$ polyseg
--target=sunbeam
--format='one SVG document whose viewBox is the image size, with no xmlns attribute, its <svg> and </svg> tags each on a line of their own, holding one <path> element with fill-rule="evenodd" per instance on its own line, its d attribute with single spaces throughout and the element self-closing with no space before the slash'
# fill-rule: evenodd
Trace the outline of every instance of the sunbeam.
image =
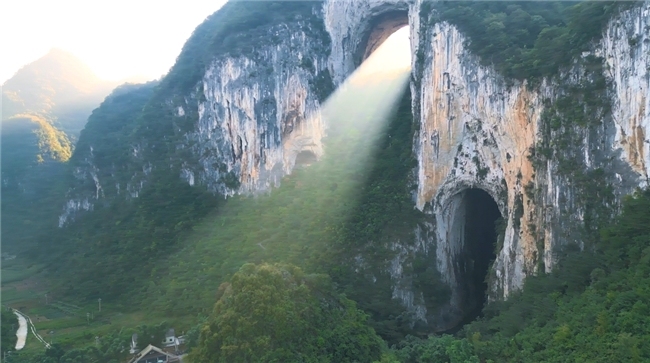
<svg viewBox="0 0 650 363">
<path fill-rule="evenodd" d="M 218 286 L 247 262 L 285 262 L 297 264 L 311 270 L 322 268 L 331 257 L 326 257 L 343 237 L 344 226 L 358 206 L 364 183 L 373 167 L 379 141 L 387 139 L 387 127 L 399 105 L 403 104 L 410 74 L 410 50 L 408 32 L 398 31 L 384 42 L 327 100 L 313 117 L 320 117 L 325 128 L 324 153 L 318 158 L 308 150 L 298 154 L 297 167 L 266 195 L 250 196 L 236 196 L 228 200 L 214 216 L 206 218 L 186 239 L 182 250 L 170 257 L 169 270 L 161 269 L 158 274 L 163 283 L 149 286 L 146 296 L 159 296 L 153 304 L 163 309 L 176 308 L 183 309 L 186 304 L 210 305 Z M 190 295 L 185 287 L 197 283 L 205 286 Z M 171 288 L 162 291 L 158 288 L 168 283 Z"/>
</svg>

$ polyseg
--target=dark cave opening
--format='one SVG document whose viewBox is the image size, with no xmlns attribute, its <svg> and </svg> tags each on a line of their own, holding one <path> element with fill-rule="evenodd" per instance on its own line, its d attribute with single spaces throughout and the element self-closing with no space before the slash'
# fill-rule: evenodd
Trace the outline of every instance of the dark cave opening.
<svg viewBox="0 0 650 363">
<path fill-rule="evenodd" d="M 464 191 L 465 217 L 465 233 L 464 262 L 465 267 L 464 280 L 467 311 L 462 325 L 472 321 L 481 316 L 483 308 L 487 301 L 488 282 L 487 278 L 490 267 L 496 257 L 496 248 L 498 235 L 496 224 L 502 217 L 499 209 L 494 199 L 488 193 L 480 189 L 472 188 Z"/>
<path fill-rule="evenodd" d="M 311 151 L 306 150 L 299 152 L 296 158 L 295 163 L 295 167 L 305 167 L 309 166 L 317 161 L 318 160 L 317 156 Z"/>
</svg>

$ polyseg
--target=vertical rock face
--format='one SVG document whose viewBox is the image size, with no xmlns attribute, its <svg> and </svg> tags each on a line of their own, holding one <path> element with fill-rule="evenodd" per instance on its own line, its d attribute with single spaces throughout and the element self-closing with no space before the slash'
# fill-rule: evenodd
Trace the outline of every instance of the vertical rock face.
<svg viewBox="0 0 650 363">
<path fill-rule="evenodd" d="M 309 152 L 318 157 L 322 154 L 322 138 L 324 130 L 319 113 L 319 100 L 312 90 L 317 77 L 327 70 L 327 55 L 324 51 L 326 39 L 318 38 L 304 23 L 290 26 L 280 25 L 270 30 L 281 40 L 278 44 L 264 46 L 251 55 L 214 60 L 205 74 L 199 87 L 203 100 L 198 102 L 198 119 L 195 128 L 186 135 L 186 144 L 181 146 L 190 149 L 196 158 L 183 169 L 183 177 L 190 183 L 198 182 L 223 195 L 231 195 L 237 192 L 248 193 L 265 190 L 279 183 L 280 178 L 292 171 L 297 155 L 302 152 Z M 236 178 L 236 183 L 228 183 L 228 174 Z M 182 105 L 179 109 L 197 106 L 189 103 Z"/>
<path fill-rule="evenodd" d="M 586 223 L 584 191 L 574 186 L 576 175 L 562 172 L 562 158 L 577 161 L 574 167 L 585 175 L 602 170 L 604 182 L 613 186 L 614 204 L 637 186 L 647 185 L 648 166 L 648 84 L 650 77 L 649 3 L 625 12 L 607 25 L 602 41 L 582 58 L 602 57 L 612 103 L 611 116 L 604 114 L 597 126 L 583 127 L 576 125 L 571 128 L 577 142 L 561 146 L 548 142 L 567 129 L 549 132 L 542 114 L 554 101 L 566 95 L 565 88 L 592 82 L 585 74 L 580 61 L 557 80 L 545 81 L 539 88 L 531 89 L 520 83 L 509 86 L 492 70 L 482 66 L 464 47 L 464 37 L 451 25 L 445 23 L 411 28 L 415 54 L 422 54 L 414 63 L 413 94 L 420 95 L 414 103 L 414 115 L 419 118 L 420 128 L 414 147 L 418 159 L 416 207 L 433 216 L 434 238 L 426 242 L 436 246 L 437 266 L 443 278 L 452 288 L 451 304 L 442 310 L 449 316 L 471 306 L 461 300 L 461 280 L 467 272 L 461 260 L 464 256 L 464 204 L 459 192 L 469 188 L 482 188 L 494 198 L 507 224 L 490 276 L 490 298 L 501 298 L 522 287 L 524 278 L 537 272 L 539 265 L 549 272 L 555 262 L 554 252 L 569 241 L 581 243 L 578 231 Z M 536 165 L 530 151 L 544 145 L 554 148 L 554 156 L 541 165 Z M 444 327 L 434 321 L 433 326 Z"/>
<path fill-rule="evenodd" d="M 612 118 L 616 128 L 615 138 L 613 148 L 623 150 L 622 157 L 641 178 L 640 186 L 647 186 L 650 178 L 650 7 L 646 1 L 645 5 L 626 12 L 609 24 L 604 33 L 604 37 L 596 51 L 597 55 L 605 58 L 606 70 L 606 75 L 612 82 L 612 97 L 613 101 Z"/>
<path fill-rule="evenodd" d="M 214 168 L 212 164 L 222 164 L 227 172 L 233 171 L 239 178 L 241 185 L 240 191 L 249 192 L 267 189 L 270 184 L 279 182 L 279 178 L 290 172 L 296 157 L 300 151 L 309 150 L 319 155 L 323 152 L 321 143 L 322 129 L 318 115 L 318 101 L 310 93 L 305 74 L 285 75 L 283 80 L 281 69 L 271 70 L 277 77 L 274 81 L 264 84 L 253 83 L 250 88 L 241 78 L 249 77 L 251 69 L 246 69 L 246 60 L 239 64 L 234 64 L 231 59 L 224 64 L 214 65 L 206 75 L 203 85 L 207 100 L 199 105 L 199 119 L 197 130 L 188 134 L 188 141 L 197 141 L 193 150 L 198 157 L 202 167 L 197 171 L 199 179 L 221 192 L 232 193 L 221 189 L 212 183 L 219 181 L 221 177 L 219 168 Z M 219 71 L 220 75 L 216 76 L 212 71 Z"/>
<path fill-rule="evenodd" d="M 504 244 L 496 264 L 497 278 L 507 295 L 509 287 L 520 286 L 526 269 L 533 271 L 535 244 L 524 226 L 515 226 L 516 218 L 520 218 L 517 203 L 524 203 L 524 212 L 529 208 L 522 187 L 532 179 L 533 169 L 526 157 L 529 148 L 533 145 L 542 106 L 540 96 L 527 90 L 525 85 L 518 85 L 508 88 L 500 77 L 492 71 L 481 66 L 463 47 L 464 38 L 455 28 L 444 22 L 431 27 L 426 34 L 431 46 L 424 51 L 424 65 L 420 81 L 421 127 L 415 146 L 419 161 L 417 207 L 437 216 L 438 262 L 442 269 L 453 258 L 454 250 L 460 251 L 459 247 L 452 246 L 459 237 L 450 227 L 457 206 L 450 202 L 455 195 L 466 188 L 479 188 L 485 190 L 495 199 L 508 223 Z M 453 284 L 456 279 L 454 269 L 449 269 L 442 274 Z"/>
<path fill-rule="evenodd" d="M 588 63 L 590 58 L 602 65 L 602 74 L 596 75 L 604 78 L 608 85 L 601 96 L 612 109 L 608 111 L 592 114 L 591 122 L 588 126 L 560 127 L 539 124 L 535 148 L 553 148 L 553 157 L 532 160 L 536 167 L 535 187 L 538 192 L 534 201 L 534 215 L 527 216 L 527 220 L 539 226 L 539 254 L 545 271 L 549 272 L 556 263 L 555 253 L 558 248 L 571 242 L 582 245 L 583 241 L 580 231 L 606 211 L 594 209 L 590 202 L 595 200 L 611 213 L 615 213 L 622 197 L 637 188 L 648 186 L 648 150 L 650 139 L 646 136 L 650 123 L 650 116 L 648 96 L 650 84 L 650 2 L 646 1 L 612 19 L 604 29 L 602 39 L 587 52 L 571 70 L 566 71 L 561 78 L 566 80 L 565 85 L 547 81 L 544 88 L 552 100 L 572 96 L 565 90 L 569 85 L 588 85 L 594 82 L 593 76 L 586 75 L 584 64 Z M 611 196 L 603 198 L 603 187 L 611 189 Z M 584 177 L 592 179 L 585 190 Z M 570 102 L 582 106 L 577 99 Z M 570 140 L 570 145 L 565 145 L 566 140 Z"/>
</svg>

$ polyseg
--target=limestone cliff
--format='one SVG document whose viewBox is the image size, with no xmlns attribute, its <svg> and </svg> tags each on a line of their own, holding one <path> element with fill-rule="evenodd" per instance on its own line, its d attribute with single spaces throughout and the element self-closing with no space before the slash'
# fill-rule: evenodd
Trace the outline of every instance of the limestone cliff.
<svg viewBox="0 0 650 363">
<path fill-rule="evenodd" d="M 605 31 L 603 40 L 595 51 L 596 55 L 604 58 L 606 66 L 606 75 L 612 83 L 611 97 L 613 101 L 612 120 L 615 125 L 615 135 L 612 148 L 623 150 L 622 159 L 626 161 L 640 178 L 640 186 L 647 186 L 650 179 L 650 143 L 648 134 L 650 126 L 650 7 L 646 1 L 644 6 L 625 13 L 617 19 L 611 22 Z"/>
<path fill-rule="evenodd" d="M 419 116 L 420 130 L 413 148 L 418 158 L 416 207 L 432 216 L 426 233 L 415 233 L 419 240 L 409 253 L 418 254 L 435 247 L 438 269 L 446 282 L 452 286 L 452 296 L 447 307 L 438 312 L 425 312 L 420 292 L 404 287 L 397 295 L 418 317 L 439 329 L 450 328 L 469 307 L 462 282 L 469 273 L 462 261 L 466 252 L 464 189 L 481 188 L 493 197 L 508 223 L 490 277 L 490 298 L 500 298 L 521 287 L 525 276 L 536 273 L 540 265 L 548 272 L 555 262 L 554 253 L 561 245 L 580 239 L 578 231 L 585 222 L 585 201 L 575 176 L 557 170 L 567 158 L 577 162 L 573 167 L 587 175 L 596 170 L 604 171 L 603 182 L 614 185 L 615 205 L 621 196 L 647 183 L 647 162 L 642 162 L 649 142 L 643 136 L 648 124 L 648 69 L 650 53 L 648 49 L 648 2 L 641 7 L 628 11 L 607 25 L 602 42 L 593 47 L 592 54 L 583 54 L 583 60 L 596 56 L 606 60 L 605 76 L 609 82 L 608 96 L 612 99 L 611 117 L 603 112 L 597 127 L 569 126 L 549 132 L 542 114 L 572 86 L 594 81 L 586 78 L 582 60 L 556 80 L 545 80 L 541 86 L 533 88 L 524 83 L 507 84 L 496 72 L 483 66 L 464 46 L 466 39 L 449 23 L 436 23 L 428 27 L 411 21 L 411 31 L 414 57 L 412 93 L 420 96 L 414 101 L 414 115 Z M 532 152 L 543 145 L 554 149 L 553 156 L 540 166 Z M 568 129 L 572 129 L 574 143 L 562 145 L 548 143 Z M 403 264 L 392 269 L 395 286 L 404 286 Z M 409 260 L 400 254 L 396 259 L 404 262 Z M 419 18 L 419 22 L 429 22 L 428 18 Z"/>
<path fill-rule="evenodd" d="M 298 153 L 306 151 L 318 156 L 322 154 L 321 140 L 324 130 L 319 114 L 319 101 L 310 85 L 316 76 L 326 69 L 326 55 L 317 48 L 322 46 L 300 28 L 292 31 L 283 26 L 276 30 L 277 36 L 284 40 L 282 44 L 257 49 L 257 61 L 248 56 L 215 60 L 204 75 L 200 87 L 205 100 L 198 103 L 198 121 L 195 129 L 186 135 L 187 144 L 198 160 L 197 168 L 188 166 L 183 169 L 183 177 L 192 185 L 195 177 L 200 183 L 221 194 L 230 195 L 238 191 L 243 193 L 267 190 L 270 186 L 278 184 L 281 177 L 289 173 L 293 167 Z M 229 188 L 219 181 L 231 171 L 236 176 L 240 189 Z M 183 108 L 197 107 L 196 103 L 179 105 L 179 116 L 184 115 Z"/>
<path fill-rule="evenodd" d="M 412 28 L 413 43 L 420 47 L 423 57 L 415 61 L 416 81 L 412 86 L 419 97 L 414 109 L 421 126 L 414 148 L 419 161 L 416 206 L 432 216 L 431 233 L 428 241 L 416 244 L 435 246 L 438 270 L 453 289 L 447 317 L 455 310 L 468 308 L 461 300 L 461 281 L 466 273 L 461 262 L 464 246 L 464 208 L 461 190 L 480 187 L 494 198 L 507 222 L 502 248 L 498 252 L 490 280 L 491 298 L 500 298 L 521 287 L 525 276 L 536 273 L 540 264 L 549 272 L 555 262 L 554 253 L 560 246 L 579 238 L 577 232 L 585 222 L 585 202 L 575 174 L 559 171 L 563 162 L 570 159 L 576 163 L 570 166 L 588 176 L 597 170 L 603 172 L 602 182 L 613 186 L 615 198 L 609 202 L 617 204 L 621 196 L 647 183 L 647 151 L 650 143 L 645 136 L 649 121 L 648 102 L 650 71 L 650 5 L 646 2 L 643 6 L 627 11 L 607 25 L 602 41 L 558 79 L 546 80 L 540 87 L 532 88 L 525 83 L 509 84 L 491 69 L 482 66 L 464 47 L 465 38 L 449 23 L 437 23 L 431 27 Z M 612 105 L 611 115 L 604 112 L 592 115 L 603 119 L 588 127 L 573 125 L 550 131 L 542 113 L 560 98 L 565 97 L 567 88 L 594 81 L 585 75 L 584 64 L 591 56 L 602 57 Z M 531 152 L 544 145 L 553 149 L 553 156 L 540 165 Z M 560 134 L 574 134 L 571 144 L 552 143 Z M 396 279 L 405 278 L 396 274 Z"/>
<path fill-rule="evenodd" d="M 537 273 L 540 266 L 549 272 L 555 262 L 555 252 L 569 242 L 580 242 L 580 231 L 585 224 L 586 186 L 579 185 L 577 174 L 558 171 L 569 158 L 576 163 L 573 168 L 588 176 L 603 172 L 602 183 L 614 186 L 614 200 L 599 200 L 617 206 L 620 197 L 647 183 L 647 164 L 648 90 L 650 51 L 648 3 L 625 12 L 607 25 L 602 41 L 559 77 L 543 81 L 541 86 L 531 87 L 525 83 L 510 84 L 492 69 L 483 66 L 465 47 L 467 39 L 452 25 L 442 22 L 433 23 L 422 10 L 422 2 L 409 4 L 387 1 L 343 2 L 331 1 L 325 7 L 326 23 L 331 34 L 333 47 L 330 60 L 334 79 L 339 81 L 355 66 L 353 56 L 366 45 L 361 34 L 372 32 L 372 20 L 392 12 L 408 10 L 413 59 L 413 114 L 421 126 L 413 147 L 418 159 L 416 207 L 431 216 L 429 222 L 421 224 L 414 230 L 415 242 L 396 242 L 394 260 L 387 264 L 393 279 L 393 297 L 399 299 L 416 317 L 435 329 L 445 329 L 455 325 L 472 304 L 462 282 L 469 273 L 463 263 L 466 248 L 464 238 L 466 206 L 463 199 L 463 191 L 469 188 L 479 188 L 488 192 L 496 202 L 507 223 L 490 279 L 491 299 L 506 297 L 512 290 L 521 288 L 526 275 Z M 605 109 L 590 115 L 601 119 L 596 126 L 573 125 L 549 132 L 545 112 L 572 87 L 595 81 L 586 75 L 584 63 L 601 57 L 605 60 L 604 75 L 608 83 L 607 95 L 612 103 L 611 116 Z M 406 266 L 419 254 L 425 254 L 435 248 L 436 264 L 443 278 L 453 289 L 449 304 L 438 311 L 426 311 L 423 292 L 414 290 Z M 543 145 L 555 149 L 553 155 L 541 165 L 534 149 Z M 568 134 L 567 128 L 571 128 L 574 142 L 569 144 L 548 144 L 560 134 Z"/>
</svg>

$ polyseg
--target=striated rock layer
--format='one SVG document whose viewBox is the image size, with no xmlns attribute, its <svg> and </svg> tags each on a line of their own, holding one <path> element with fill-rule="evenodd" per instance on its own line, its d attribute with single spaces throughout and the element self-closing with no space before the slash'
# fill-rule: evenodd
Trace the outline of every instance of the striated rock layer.
<svg viewBox="0 0 650 363">
<path fill-rule="evenodd" d="M 252 54 L 244 54 L 234 57 L 217 57 L 209 66 L 197 88 L 199 99 L 186 98 L 182 104 L 175 104 L 178 118 L 184 118 L 186 108 L 198 112 L 198 119 L 193 122 L 194 128 L 183 136 L 184 142 L 178 147 L 190 150 L 193 156 L 192 161 L 184 160 L 181 177 L 191 184 L 197 183 L 208 187 L 211 191 L 228 196 L 237 193 L 250 193 L 268 190 L 272 186 L 277 186 L 281 178 L 292 170 L 298 154 L 308 152 L 317 157 L 322 155 L 322 140 L 324 129 L 319 112 L 320 100 L 314 88 L 321 77 L 328 78 L 326 46 L 329 40 L 308 22 L 299 21 L 291 24 L 280 24 L 270 27 L 268 33 L 278 42 L 263 42 L 264 46 L 254 50 Z"/>
<path fill-rule="evenodd" d="M 650 7 L 647 1 L 644 6 L 626 12 L 609 24 L 604 33 L 603 39 L 594 54 L 604 58 L 606 66 L 606 75 L 612 82 L 612 95 L 613 105 L 612 116 L 616 129 L 615 139 L 612 149 L 623 149 L 622 159 L 626 161 L 641 178 L 640 186 L 648 186 L 650 175 L 650 35 Z"/>
</svg>

